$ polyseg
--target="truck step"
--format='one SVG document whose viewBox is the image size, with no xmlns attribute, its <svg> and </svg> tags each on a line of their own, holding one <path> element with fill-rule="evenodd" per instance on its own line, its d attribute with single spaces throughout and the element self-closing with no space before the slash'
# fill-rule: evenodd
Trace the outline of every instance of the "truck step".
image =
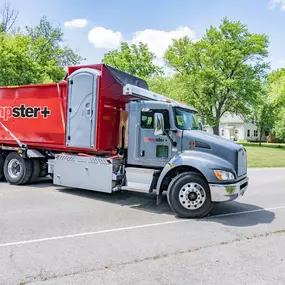
<svg viewBox="0 0 285 285">
<path fill-rule="evenodd" d="M 145 193 L 149 193 L 149 185 L 145 185 L 145 186 L 140 184 L 140 185 L 124 186 L 120 188 L 123 190 L 125 190 L 134 192 Z"/>
<path fill-rule="evenodd" d="M 153 178 L 154 175 L 156 171 L 157 170 L 146 168 L 126 167 L 126 185 L 122 187 L 122 190 L 126 190 L 138 192 L 149 193 L 149 191 Z"/>
</svg>

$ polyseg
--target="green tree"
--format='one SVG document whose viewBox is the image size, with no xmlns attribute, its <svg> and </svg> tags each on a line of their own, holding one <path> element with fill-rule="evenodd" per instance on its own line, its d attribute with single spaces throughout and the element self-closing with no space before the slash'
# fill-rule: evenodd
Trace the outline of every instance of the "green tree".
<svg viewBox="0 0 285 285">
<path fill-rule="evenodd" d="M 39 25 L 34 28 L 27 28 L 27 33 L 19 33 L 13 34 L 4 32 L 0 33 L 0 85 L 19 85 L 35 83 L 46 83 L 57 82 L 63 79 L 66 73 L 65 68 L 69 65 L 78 64 L 82 58 L 66 46 L 62 46 L 63 36 L 61 30 L 56 28 L 53 28 L 44 16 L 41 20 Z"/>
<path fill-rule="evenodd" d="M 275 127 L 274 125 L 275 134 L 277 137 L 283 140 L 285 140 L 285 107 L 283 107 L 278 114 L 276 120 Z"/>
<path fill-rule="evenodd" d="M 182 83 L 178 78 L 174 76 L 170 76 L 156 75 L 151 78 L 147 79 L 147 82 L 151 91 L 158 93 L 171 98 L 177 100 L 183 101 L 187 96 L 187 91 L 184 87 Z"/>
<path fill-rule="evenodd" d="M 113 50 L 106 53 L 103 58 L 102 62 L 109 65 L 113 67 L 141 78 L 147 78 L 157 74 L 161 74 L 163 69 L 154 64 L 156 57 L 153 53 L 149 51 L 147 45 L 140 43 L 137 45 L 133 44 L 129 46 L 127 42 L 122 42 L 121 45 L 120 50 Z"/>
<path fill-rule="evenodd" d="M 266 132 L 271 133 L 272 133 L 276 119 L 276 110 L 275 105 L 268 101 L 265 101 L 265 102 L 258 106 L 255 113 L 255 121 L 257 125 L 259 132 L 259 145 L 261 145 L 261 141 L 263 136 Z"/>
<path fill-rule="evenodd" d="M 31 39 L 25 35 L 17 35 L 13 36 L 3 32 L 4 33 L 0 33 L 0 86 L 13 85 L 17 85 L 35 83 L 43 81 L 43 75 L 40 66 L 35 62 L 31 56 L 29 47 L 31 43 Z"/>
<path fill-rule="evenodd" d="M 280 106 L 285 106 L 285 69 L 284 68 L 280 69 L 279 69 L 272 72 L 268 75 L 268 79 L 267 81 L 269 86 L 269 90 L 268 94 L 270 101 Z"/>
<path fill-rule="evenodd" d="M 274 129 L 275 134 L 278 138 L 285 139 L 285 70 L 283 67 L 282 69 L 276 70 L 270 73 L 267 80 L 268 84 L 268 98 L 269 98 L 272 105 L 274 105 L 275 120 Z"/>
<path fill-rule="evenodd" d="M 55 82 L 60 80 L 64 77 L 66 72 L 65 69 L 68 65 L 72 65 L 79 64 L 83 59 L 80 55 L 76 54 L 72 49 L 67 46 L 62 46 L 63 40 L 63 33 L 61 29 L 53 27 L 45 16 L 40 19 L 40 23 L 35 27 L 26 27 L 27 34 L 31 39 L 30 49 L 31 51 L 31 55 L 35 62 L 41 66 L 42 71 L 45 75 L 47 81 L 51 82 Z"/>
<path fill-rule="evenodd" d="M 238 22 L 231 22 L 225 17 L 218 28 L 211 26 L 201 40 L 194 42 L 186 37 L 173 41 L 173 43 L 166 52 L 165 58 L 169 66 L 174 68 L 180 78 L 185 84 L 189 94 L 188 100 L 193 103 L 205 120 L 214 130 L 214 134 L 219 134 L 219 122 L 222 115 L 227 112 L 233 113 L 246 116 L 250 115 L 252 109 L 260 100 L 260 93 L 262 89 L 262 82 L 264 78 L 266 70 L 269 66 L 263 61 L 268 54 L 268 40 L 267 36 L 260 34 L 254 34 L 249 32 L 246 26 Z"/>
</svg>

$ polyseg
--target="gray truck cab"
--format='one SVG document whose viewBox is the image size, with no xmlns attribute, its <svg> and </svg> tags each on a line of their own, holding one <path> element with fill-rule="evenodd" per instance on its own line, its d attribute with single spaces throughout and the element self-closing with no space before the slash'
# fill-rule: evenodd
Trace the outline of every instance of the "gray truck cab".
<svg viewBox="0 0 285 285">
<path fill-rule="evenodd" d="M 129 140 L 128 145 L 126 175 L 126 183 L 125 188 L 140 188 L 151 192 L 155 191 L 159 199 L 166 190 L 169 204 L 174 211 L 181 217 L 202 217 L 208 214 L 215 202 L 231 201 L 244 194 L 248 186 L 247 167 L 247 154 L 243 146 L 229 140 L 202 131 L 197 116 L 197 112 L 195 108 L 177 102 L 173 100 L 144 100 L 137 102 L 130 102 L 128 108 L 129 117 L 128 134 Z"/>
</svg>

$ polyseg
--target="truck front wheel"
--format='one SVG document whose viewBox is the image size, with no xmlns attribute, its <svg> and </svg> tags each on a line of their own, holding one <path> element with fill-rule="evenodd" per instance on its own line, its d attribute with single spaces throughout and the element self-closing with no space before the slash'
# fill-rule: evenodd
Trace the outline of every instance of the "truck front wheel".
<svg viewBox="0 0 285 285">
<path fill-rule="evenodd" d="M 11 184 L 19 185 L 22 184 L 26 184 L 29 180 L 32 174 L 32 161 L 29 159 L 25 159 L 20 156 L 17 152 L 12 152 L 10 153 L 9 153 L 5 160 L 4 167 L 4 174 L 7 181 Z"/>
<path fill-rule="evenodd" d="M 168 202 L 173 211 L 179 216 L 183 218 L 201 218 L 207 215 L 211 210 L 213 206 L 213 202 L 211 200 L 211 196 L 209 187 L 207 182 L 203 178 L 202 176 L 196 173 L 189 173 L 181 173 L 173 179 L 170 184 L 168 188 L 167 196 Z"/>
</svg>

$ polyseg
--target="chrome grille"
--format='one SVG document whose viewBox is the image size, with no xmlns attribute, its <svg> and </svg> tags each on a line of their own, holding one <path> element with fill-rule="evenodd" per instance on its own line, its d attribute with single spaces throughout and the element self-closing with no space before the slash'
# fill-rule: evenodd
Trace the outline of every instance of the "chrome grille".
<svg viewBox="0 0 285 285">
<path fill-rule="evenodd" d="M 238 151 L 238 166 L 237 164 L 238 169 L 237 174 L 238 172 L 238 176 L 241 176 L 247 173 L 247 153 L 245 149 L 243 147 L 242 149 Z"/>
</svg>

